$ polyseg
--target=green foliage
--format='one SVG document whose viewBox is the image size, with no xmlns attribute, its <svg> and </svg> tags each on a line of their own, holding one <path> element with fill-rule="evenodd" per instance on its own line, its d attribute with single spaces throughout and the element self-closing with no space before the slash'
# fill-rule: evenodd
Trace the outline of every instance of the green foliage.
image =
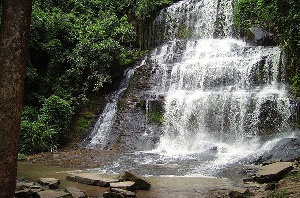
<svg viewBox="0 0 300 198">
<path fill-rule="evenodd" d="M 29 154 L 46 151 L 51 151 L 57 148 L 59 144 L 69 128 L 72 114 L 72 109 L 68 102 L 56 96 L 53 95 L 46 99 L 42 109 L 38 110 L 34 107 L 25 106 L 22 113 L 21 129 L 20 136 L 20 152 L 22 153 Z"/>
<path fill-rule="evenodd" d="M 46 99 L 44 104 L 41 110 L 41 113 L 39 118 L 38 121 L 53 129 L 58 136 L 57 138 L 62 138 L 65 134 L 69 128 L 70 123 L 71 119 L 73 113 L 69 103 L 66 101 L 58 97 L 58 96 L 53 95 Z"/>
<path fill-rule="evenodd" d="M 95 115 L 93 113 L 89 112 L 84 112 L 79 118 L 76 123 L 76 127 L 75 131 L 76 135 L 80 135 L 81 134 L 93 123 Z"/>
<path fill-rule="evenodd" d="M 188 27 L 186 25 L 182 24 L 179 26 L 179 33 L 178 37 L 182 39 L 187 39 L 191 37 L 192 35 L 192 31 L 188 29 Z"/>
<path fill-rule="evenodd" d="M 290 90 L 293 95 L 297 97 L 300 97 L 300 75 L 296 75 L 292 78 L 292 82 L 290 86 Z"/>
<path fill-rule="evenodd" d="M 149 121 L 151 122 L 155 122 L 159 124 L 162 124 L 163 122 L 164 116 L 162 112 L 157 111 L 153 110 L 155 111 L 150 111 L 149 114 Z"/>
<path fill-rule="evenodd" d="M 23 161 L 27 160 L 27 156 L 25 154 L 19 153 L 18 154 L 18 161 Z"/>
<path fill-rule="evenodd" d="M 54 150 L 56 148 L 55 137 L 56 133 L 55 131 L 44 124 L 40 122 L 36 121 L 33 122 L 25 120 L 22 120 L 21 122 L 20 141 L 19 152 L 27 154 L 31 154 L 39 152 Z"/>
<path fill-rule="evenodd" d="M 258 17 L 256 8 L 257 4 L 257 0 L 240 0 L 236 6 L 235 10 L 234 21 L 235 24 L 239 29 L 246 30 L 256 23 L 256 21 L 257 17 Z"/>
</svg>

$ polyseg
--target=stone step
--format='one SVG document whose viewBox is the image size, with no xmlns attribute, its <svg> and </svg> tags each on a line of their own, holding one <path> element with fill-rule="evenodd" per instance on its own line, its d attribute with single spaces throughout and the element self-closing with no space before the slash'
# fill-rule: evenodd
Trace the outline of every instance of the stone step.
<svg viewBox="0 0 300 198">
<path fill-rule="evenodd" d="M 71 174 L 66 176 L 66 179 L 70 181 L 86 184 L 88 185 L 92 185 L 104 187 L 109 187 L 111 183 L 120 181 L 116 179 L 105 178 L 98 174 L 94 173 L 78 173 L 76 174 Z"/>
</svg>

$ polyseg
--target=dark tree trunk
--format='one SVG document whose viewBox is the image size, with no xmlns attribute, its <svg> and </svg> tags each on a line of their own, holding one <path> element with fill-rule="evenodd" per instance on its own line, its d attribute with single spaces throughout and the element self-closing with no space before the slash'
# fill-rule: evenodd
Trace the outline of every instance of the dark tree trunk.
<svg viewBox="0 0 300 198">
<path fill-rule="evenodd" d="M 2 0 L 2 19 L 0 39 L 0 198 L 7 198 L 14 197 L 14 193 L 16 184 L 17 164 L 17 158 L 20 126 L 23 92 L 25 72 L 25 68 L 27 60 L 27 45 L 29 37 L 30 22 L 31 18 L 32 0 Z"/>
</svg>

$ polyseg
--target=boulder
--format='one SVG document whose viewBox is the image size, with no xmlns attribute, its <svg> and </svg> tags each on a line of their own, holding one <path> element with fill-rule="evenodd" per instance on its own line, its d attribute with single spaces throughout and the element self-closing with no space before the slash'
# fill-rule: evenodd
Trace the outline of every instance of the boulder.
<svg viewBox="0 0 300 198">
<path fill-rule="evenodd" d="M 250 38 L 247 38 L 251 40 L 255 43 L 259 45 L 267 46 L 276 44 L 275 43 L 274 38 L 274 33 L 268 31 L 264 28 L 260 27 L 251 27 L 250 29 L 249 27 L 248 37 Z"/>
<path fill-rule="evenodd" d="M 144 190 L 149 190 L 151 186 L 151 184 L 145 180 L 140 178 L 140 177 L 133 174 L 127 171 L 126 171 L 123 176 L 125 178 L 131 181 L 135 182 L 137 188 Z"/>
<path fill-rule="evenodd" d="M 67 193 L 71 194 L 73 198 L 85 198 L 86 196 L 83 191 L 82 191 L 79 189 L 75 187 L 67 187 L 66 190 Z"/>
<path fill-rule="evenodd" d="M 113 188 L 118 188 L 126 190 L 133 190 L 137 187 L 136 186 L 135 182 L 131 181 L 123 181 L 125 182 L 120 182 L 110 183 L 110 187 Z"/>
<path fill-rule="evenodd" d="M 264 166 L 262 166 L 260 170 L 253 176 L 253 181 L 255 181 L 259 183 L 265 183 L 269 182 L 278 181 L 289 171 L 293 168 L 293 163 L 291 162 L 279 162 L 271 164 Z"/>
<path fill-rule="evenodd" d="M 36 194 L 41 198 L 66 198 L 73 197 L 70 194 L 63 191 L 45 190 L 47 191 L 41 191 Z"/>
<path fill-rule="evenodd" d="M 71 181 L 85 184 L 98 186 L 105 187 L 109 187 L 111 182 L 116 182 L 120 181 L 116 179 L 104 178 L 101 175 L 93 173 L 77 173 L 79 174 L 75 174 L 67 175 L 66 178 L 67 180 Z"/>
<path fill-rule="evenodd" d="M 42 185 L 43 186 L 49 186 L 49 189 L 57 189 L 60 183 L 61 182 L 57 179 L 53 178 L 39 178 L 38 183 Z"/>
</svg>

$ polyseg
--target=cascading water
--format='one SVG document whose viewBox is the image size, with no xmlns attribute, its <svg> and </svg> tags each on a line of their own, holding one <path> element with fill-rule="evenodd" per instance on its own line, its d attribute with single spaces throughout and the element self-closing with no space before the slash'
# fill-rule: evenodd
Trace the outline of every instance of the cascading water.
<svg viewBox="0 0 300 198">
<path fill-rule="evenodd" d="M 177 3 L 161 11 L 154 24 L 156 31 L 156 42 L 164 44 L 154 49 L 147 59 L 152 74 L 149 80 L 149 88 L 141 94 L 146 103 L 146 113 L 148 114 L 151 101 L 160 98 L 164 98 L 164 119 L 162 125 L 162 133 L 159 142 L 155 144 L 151 151 L 133 154 L 123 154 L 115 167 L 106 168 L 120 171 L 124 168 L 141 169 L 146 167 L 147 171 L 138 171 L 144 174 L 152 174 L 189 175 L 193 174 L 214 175 L 215 171 L 226 165 L 234 163 L 249 156 L 258 155 L 271 148 L 274 143 L 284 134 L 286 138 L 289 130 L 289 120 L 291 116 L 291 107 L 284 82 L 284 67 L 281 50 L 277 47 L 250 46 L 243 41 L 234 38 L 233 15 L 235 0 L 185 0 Z M 106 144 L 113 121 L 105 130 L 100 127 L 107 122 L 99 121 L 94 130 L 90 146 Z M 165 167 L 163 172 L 161 166 Z"/>
</svg>

